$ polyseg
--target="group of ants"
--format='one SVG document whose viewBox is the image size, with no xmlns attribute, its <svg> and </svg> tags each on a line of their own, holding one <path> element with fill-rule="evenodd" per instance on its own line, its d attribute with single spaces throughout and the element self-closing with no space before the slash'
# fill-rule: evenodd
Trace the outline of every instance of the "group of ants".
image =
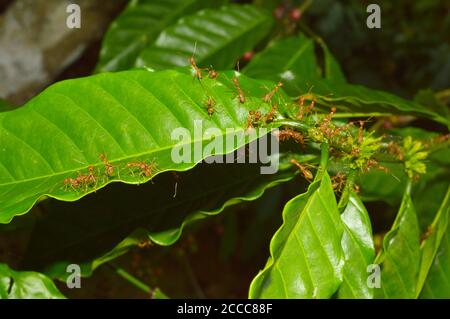
<svg viewBox="0 0 450 319">
<path fill-rule="evenodd" d="M 96 189 L 98 181 L 98 173 L 96 173 L 93 165 L 88 165 L 88 173 L 79 173 L 78 177 L 64 179 L 64 186 L 65 190 L 71 189 L 76 191 L 81 190 L 87 191 L 91 186 Z M 250 129 L 262 123 L 269 123 L 273 121 L 276 116 L 278 104 L 274 103 L 271 108 L 266 114 L 262 114 L 260 111 L 250 110 L 247 119 L 247 128 Z M 149 178 L 154 174 L 157 166 L 155 162 L 138 161 L 126 163 L 125 169 L 129 170 L 133 175 L 137 172 L 140 177 Z M 330 123 L 336 109 L 333 107 L 328 115 L 319 124 L 320 129 L 329 139 L 355 123 L 350 123 L 343 127 L 335 128 L 331 129 Z M 290 128 L 284 128 L 279 131 L 277 136 L 280 141 L 291 139 L 304 146 L 305 140 L 303 134 Z M 196 63 L 194 57 L 190 57 L 189 61 L 194 72 L 194 77 L 201 81 L 203 77 L 202 71 L 207 70 L 209 78 L 215 79 L 219 76 L 218 72 L 211 68 L 199 68 Z M 308 106 L 304 106 L 305 98 L 300 96 L 298 103 L 299 105 L 299 110 L 296 116 L 297 120 L 302 120 L 306 115 L 311 114 L 317 99 L 313 98 Z M 104 168 L 103 177 L 110 178 L 116 175 L 116 168 L 118 177 L 119 173 L 118 167 L 111 164 L 105 154 L 100 154 L 100 158 L 103 162 Z M 296 166 L 307 181 L 311 182 L 313 178 L 313 173 L 309 170 L 313 166 L 306 164 L 302 164 L 292 158 L 290 162 Z M 233 76 L 232 81 L 236 89 L 236 95 L 240 104 L 246 103 L 246 97 L 240 85 L 237 77 Z M 264 103 L 271 103 L 272 99 L 278 91 L 283 85 L 283 81 L 279 81 L 262 99 Z M 345 181 L 345 175 L 339 172 L 333 179 L 333 188 L 340 190 Z M 209 116 L 214 115 L 214 108 L 215 102 L 210 96 L 205 103 Z M 358 136 L 359 143 L 363 137 L 363 122 L 360 121 L 360 126 Z M 378 163 L 373 162 L 372 167 Z"/>
</svg>

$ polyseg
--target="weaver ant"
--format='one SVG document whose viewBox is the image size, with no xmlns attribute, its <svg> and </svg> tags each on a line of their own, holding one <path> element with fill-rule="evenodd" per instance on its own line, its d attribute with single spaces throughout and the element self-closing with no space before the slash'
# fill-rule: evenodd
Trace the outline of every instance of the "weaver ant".
<svg viewBox="0 0 450 319">
<path fill-rule="evenodd" d="M 133 175 L 133 169 L 138 169 L 140 170 L 140 174 L 141 176 L 150 177 L 152 176 L 152 174 L 156 167 L 156 164 L 152 163 L 146 163 L 145 161 L 142 161 L 138 162 L 130 162 L 126 164 L 125 168 L 126 168 L 130 169 Z"/>
<path fill-rule="evenodd" d="M 297 160 L 293 159 L 292 158 L 290 162 L 298 167 L 305 179 L 309 182 L 311 182 L 313 179 L 313 175 L 310 170 L 309 171 L 306 167 L 306 163 L 305 165 L 300 164 Z"/>
<path fill-rule="evenodd" d="M 139 242 L 137 246 L 140 248 L 148 248 L 153 246 L 153 244 L 150 240 L 146 239 L 145 239 L 140 242 Z"/>
<path fill-rule="evenodd" d="M 84 187 L 86 192 L 88 187 L 94 184 L 94 188 L 96 188 L 97 181 L 94 172 L 94 168 L 91 164 L 88 168 L 89 173 L 87 175 L 85 174 L 80 174 L 75 178 L 66 178 L 64 181 L 64 186 L 66 187 L 66 191 L 69 185 L 75 190 L 79 189 L 80 187 Z"/>
<path fill-rule="evenodd" d="M 261 116 L 261 112 L 259 111 L 250 110 L 247 119 L 247 128 L 250 129 L 254 127 L 254 125 L 258 125 L 262 115 Z"/>
<path fill-rule="evenodd" d="M 219 75 L 217 71 L 215 71 L 212 67 L 208 69 L 208 74 L 209 78 L 214 79 L 216 79 L 218 76 Z"/>
<path fill-rule="evenodd" d="M 272 90 L 263 97 L 263 101 L 267 103 L 268 102 L 270 101 L 279 89 L 283 84 L 283 82 L 281 81 L 276 84 L 276 85 Z"/>
<path fill-rule="evenodd" d="M 232 79 L 233 82 L 237 90 L 238 94 L 239 101 L 241 104 L 245 103 L 245 96 L 241 88 L 238 80 L 236 76 L 235 75 Z"/>
<path fill-rule="evenodd" d="M 113 166 L 108 160 L 105 154 L 100 154 L 99 158 L 103 161 L 105 168 L 105 175 L 110 177 L 114 176 L 116 166 Z"/>
<path fill-rule="evenodd" d="M 331 178 L 332 184 L 333 189 L 338 192 L 342 192 L 343 189 L 346 181 L 346 175 L 340 172 L 339 171 L 336 175 Z"/>
<path fill-rule="evenodd" d="M 299 120 L 303 119 L 304 116 L 309 114 L 312 110 L 314 107 L 316 100 L 315 98 L 312 99 L 310 105 L 306 107 L 304 106 L 305 98 L 304 96 L 301 96 L 298 101 L 299 105 L 299 110 L 296 116 L 297 119 Z"/>
<path fill-rule="evenodd" d="M 73 188 L 72 189 L 76 191 L 80 186 L 80 180 L 79 182 L 78 178 L 65 178 L 63 183 L 64 183 L 65 190 L 67 191 L 67 190 L 69 186 Z"/>
<path fill-rule="evenodd" d="M 201 70 L 197 65 L 194 57 L 192 55 L 189 59 L 189 61 L 191 65 L 194 70 L 195 75 L 193 76 L 201 80 L 202 80 L 202 75 Z"/>
<path fill-rule="evenodd" d="M 210 117 L 211 116 L 214 114 L 214 109 L 215 101 L 210 97 L 208 97 L 207 102 L 206 100 L 205 104 L 207 108 L 207 111 Z"/>
<path fill-rule="evenodd" d="M 266 123 L 271 122 L 273 121 L 276 115 L 277 110 L 278 106 L 277 104 L 274 104 L 269 112 L 265 114 L 264 118 L 264 122 Z"/>
<path fill-rule="evenodd" d="M 304 137 L 301 133 L 289 128 L 286 129 L 280 130 L 278 133 L 278 140 L 281 141 L 287 140 L 292 138 L 292 139 L 296 140 L 294 141 L 303 145 L 304 143 Z"/>
</svg>

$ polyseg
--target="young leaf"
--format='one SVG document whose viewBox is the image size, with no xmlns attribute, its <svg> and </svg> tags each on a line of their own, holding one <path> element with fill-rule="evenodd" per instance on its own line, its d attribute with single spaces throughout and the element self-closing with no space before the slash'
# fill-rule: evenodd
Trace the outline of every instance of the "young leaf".
<svg viewBox="0 0 450 319">
<path fill-rule="evenodd" d="M 40 273 L 27 271 L 23 272 L 15 271 L 7 266 L 9 265 L 0 263 L 0 299 L 58 299 L 65 298 L 59 291 L 52 280 Z"/>
<path fill-rule="evenodd" d="M 190 74 L 172 70 L 154 72 L 136 70 L 117 73 L 104 73 L 89 77 L 61 82 L 52 86 L 17 110 L 0 113 L 0 138 L 2 142 L 0 150 L 0 223 L 8 223 L 14 216 L 27 212 L 38 199 L 44 195 L 66 201 L 74 201 L 112 181 L 120 181 L 137 184 L 147 181 L 157 173 L 168 170 L 188 170 L 209 155 L 229 153 L 257 138 L 260 131 L 256 129 L 256 134 L 246 135 L 249 110 L 258 110 L 264 113 L 270 111 L 271 105 L 262 101 L 267 83 L 250 79 L 233 72 L 224 72 L 216 79 L 204 78 L 201 82 Z M 208 154 L 204 152 L 205 146 L 211 143 L 211 136 L 205 134 L 207 129 L 214 129 L 220 139 L 240 134 L 245 137 L 234 143 L 224 143 Z M 240 103 L 235 94 L 236 90 L 228 87 L 231 76 L 239 75 L 239 82 L 246 95 L 246 103 Z M 65 179 L 88 175 L 90 165 L 94 178 L 89 185 L 64 184 Z M 156 165 L 152 171 L 131 171 L 126 164 L 144 161 Z M 171 155 L 176 145 L 183 149 L 179 153 L 187 154 L 187 160 L 176 163 Z M 105 162 L 99 157 L 104 153 L 115 170 L 110 174 L 105 174 Z M 215 101 L 214 114 L 209 115 L 206 104 L 209 98 Z M 182 130 L 182 137 L 171 135 Z M 229 133 L 230 127 L 237 132 Z"/>
<path fill-rule="evenodd" d="M 450 186 L 433 223 L 427 231 L 428 236 L 422 246 L 422 255 L 420 273 L 417 288 L 417 294 L 422 298 L 450 298 L 450 241 L 449 237 L 450 231 L 450 224 L 448 220 L 450 212 Z"/>
<path fill-rule="evenodd" d="M 245 52 L 250 50 L 267 35 L 272 25 L 272 17 L 265 11 L 250 5 L 232 5 L 224 6 L 219 9 L 205 9 L 193 15 L 180 19 L 178 23 L 164 30 L 153 45 L 143 50 L 138 59 L 136 65 L 156 69 L 163 69 L 178 66 L 185 66 L 189 64 L 189 57 L 194 56 L 198 65 L 208 67 L 212 66 L 216 69 L 226 69 L 234 67 L 236 62 Z"/>
<path fill-rule="evenodd" d="M 202 8 L 217 6 L 222 2 L 215 0 L 133 0 L 112 24 L 104 37 L 100 54 L 100 59 L 96 68 L 98 72 L 126 70 L 132 68 L 141 50 L 154 41 L 162 30 L 173 23 L 179 18 L 184 15 L 192 13 Z"/>
<path fill-rule="evenodd" d="M 381 287 L 375 290 L 376 297 L 389 298 L 414 298 L 416 295 L 416 287 L 418 279 L 420 260 L 420 233 L 416 213 L 414 209 L 410 195 L 410 185 L 408 185 L 404 194 L 401 206 L 395 221 L 391 229 L 384 237 L 382 251 L 375 262 L 381 265 Z"/>
<path fill-rule="evenodd" d="M 328 298 L 332 296 L 342 282 L 343 255 L 341 245 L 343 229 L 338 210 L 336 201 L 328 174 L 324 172 L 322 179 L 314 181 L 309 187 L 307 192 L 294 198 L 287 203 L 283 212 L 283 224 L 273 237 L 270 246 L 270 257 L 265 267 L 254 279 L 250 285 L 249 298 Z"/>
<path fill-rule="evenodd" d="M 339 289 L 338 294 L 338 298 L 373 298 L 373 289 L 368 286 L 367 281 L 368 274 L 367 269 L 368 265 L 373 263 L 375 256 L 375 252 L 374 243 L 372 237 L 372 232 L 370 218 L 362 202 L 354 192 L 350 192 L 348 203 L 341 217 L 344 227 L 343 237 L 341 243 L 345 261 L 343 269 L 343 282 Z"/>
</svg>

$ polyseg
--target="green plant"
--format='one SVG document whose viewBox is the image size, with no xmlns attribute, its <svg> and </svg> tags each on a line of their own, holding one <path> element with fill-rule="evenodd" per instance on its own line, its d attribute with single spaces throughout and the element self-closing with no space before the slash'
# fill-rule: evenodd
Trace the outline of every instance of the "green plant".
<svg viewBox="0 0 450 319">
<path fill-rule="evenodd" d="M 91 276 L 96 268 L 147 242 L 164 246 L 172 245 L 179 239 L 185 226 L 220 213 L 238 203 L 255 201 L 269 190 L 294 183 L 296 195 L 284 205 L 283 221 L 266 250 L 269 260 L 249 286 L 249 298 L 385 298 L 450 297 L 450 286 L 436 277 L 450 277 L 448 216 L 450 212 L 449 163 L 448 131 L 450 120 L 444 99 L 428 91 L 411 101 L 386 92 L 348 83 L 338 63 L 322 39 L 306 28 L 299 31 L 295 21 L 287 26 L 273 17 L 261 1 L 244 5 L 202 0 L 164 1 L 132 1 L 105 35 L 96 75 L 55 83 L 18 109 L 0 112 L 0 223 L 5 224 L 0 230 L 9 233 L 21 230 L 14 222 L 38 213 L 23 263 L 23 268 L 37 270 L 45 274 L 12 271 L 7 265 L 0 265 L 0 297 L 62 297 L 48 277 L 64 282 L 68 278 L 67 264 L 80 264 L 82 276 Z M 223 159 L 264 136 L 270 131 L 277 132 L 280 141 L 279 168 L 275 174 L 260 174 L 264 163 L 231 164 L 206 163 L 212 154 Z M 373 201 L 386 201 L 399 209 L 388 229 L 375 229 L 370 211 L 364 205 Z M 18 295 L 9 285 L 12 279 L 16 285 L 29 280 L 40 280 L 39 291 L 22 290 Z M 189 153 L 187 161 L 173 161 L 176 147 L 187 149 L 199 147 L 210 152 Z M 381 287 L 368 285 L 371 268 L 381 266 Z M 440 127 L 440 133 L 414 126 L 413 118 Z M 151 288 L 139 284 L 134 277 L 119 269 L 117 273 L 148 293 Z M 179 127 L 195 139 L 178 141 L 173 134 Z M 220 138 L 225 140 L 240 133 L 237 143 L 210 144 Z M 253 49 L 259 52 L 248 63 L 240 58 Z M 431 210 L 423 202 L 432 201 L 434 205 Z M 124 184 L 139 185 L 132 189 Z M 198 135 L 198 124 L 204 130 Z M 201 134 L 208 129 L 214 134 Z"/>
</svg>

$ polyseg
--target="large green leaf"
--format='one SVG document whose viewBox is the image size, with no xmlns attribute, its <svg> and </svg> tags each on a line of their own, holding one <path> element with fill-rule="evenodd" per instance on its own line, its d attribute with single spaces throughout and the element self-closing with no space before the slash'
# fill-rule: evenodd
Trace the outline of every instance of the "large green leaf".
<svg viewBox="0 0 450 319">
<path fill-rule="evenodd" d="M 294 198 L 287 203 L 283 212 L 283 225 L 274 236 L 270 245 L 270 257 L 264 269 L 256 276 L 251 284 L 249 294 L 250 298 L 328 298 L 332 296 L 342 282 L 342 270 L 344 259 L 341 247 L 341 241 L 343 230 L 336 201 L 328 174 L 325 172 L 321 180 L 317 180 L 310 185 L 307 192 Z"/>
<path fill-rule="evenodd" d="M 314 41 L 304 36 L 287 38 L 273 43 L 267 48 L 255 56 L 247 66 L 243 69 L 243 73 L 253 78 L 268 79 L 275 81 L 282 79 L 285 81 L 285 86 L 295 85 L 299 81 L 307 81 L 312 78 L 315 79 L 320 78 L 320 70 L 317 63 L 314 50 Z M 295 90 L 295 87 L 290 89 Z"/>
<path fill-rule="evenodd" d="M 323 78 L 337 82 L 347 82 L 338 63 L 324 43 L 320 39 L 319 43 L 323 53 L 323 71 L 320 67 L 316 57 L 314 41 L 303 35 L 286 38 L 272 43 L 265 49 L 261 52 L 257 54 L 243 70 L 243 73 L 253 78 L 268 79 L 275 81 L 283 80 L 288 92 L 297 92 L 293 95 L 298 95 L 298 83 L 308 83 L 312 79 L 317 80 Z"/>
<path fill-rule="evenodd" d="M 231 5 L 224 6 L 219 9 L 205 9 L 191 16 L 185 17 L 162 32 L 154 44 L 143 50 L 138 59 L 137 66 L 143 66 L 155 69 L 163 69 L 175 66 L 185 66 L 189 64 L 189 58 L 195 54 L 197 65 L 212 66 L 217 69 L 225 69 L 234 67 L 237 60 L 247 51 L 251 50 L 270 30 L 272 23 L 272 17 L 265 11 L 250 5 Z"/>
<path fill-rule="evenodd" d="M 201 8 L 208 7 L 219 6 L 222 1 L 212 0 L 132 0 L 118 18 L 112 23 L 104 38 L 100 55 L 100 59 L 97 66 L 97 71 L 116 71 L 129 69 L 134 66 L 136 59 L 143 48 L 153 43 L 161 31 L 168 26 L 172 24 L 179 18 L 184 15 L 192 13 Z"/>
<path fill-rule="evenodd" d="M 178 173 L 176 180 L 171 173 L 160 174 L 154 178 L 153 182 L 137 187 L 120 184 L 112 185 L 74 203 L 51 201 L 42 204 L 47 215 L 39 221 L 32 235 L 25 263 L 27 268 L 48 267 L 61 261 L 81 263 L 85 264 L 83 271 L 87 275 L 101 263 L 126 251 L 130 246 L 148 238 L 161 245 L 170 245 L 180 237 L 183 227 L 192 221 L 222 212 L 225 207 L 244 201 L 251 201 L 261 196 L 266 189 L 291 179 L 294 175 L 291 165 L 283 165 L 281 171 L 276 174 L 260 174 L 261 164 L 209 164 L 203 163 L 188 171 Z M 56 265 L 47 274 L 60 278 L 66 268 Z M 126 240 L 122 240 L 138 228 L 142 229 Z M 115 245 L 119 245 L 111 252 Z"/>
<path fill-rule="evenodd" d="M 256 138 L 258 134 L 247 135 L 247 119 L 249 110 L 269 111 L 272 107 L 260 98 L 266 94 L 264 87 L 270 84 L 240 76 L 240 83 L 247 96 L 245 103 L 239 103 L 230 79 L 236 72 L 222 72 L 218 79 L 204 78 L 201 82 L 185 72 L 170 70 L 158 72 L 137 70 L 118 73 L 106 73 L 84 78 L 66 81 L 55 84 L 17 110 L 0 113 L 0 223 L 8 223 L 14 216 L 27 212 L 38 199 L 45 196 L 67 201 L 74 201 L 113 181 L 139 184 L 149 180 L 150 176 L 144 176 L 125 168 L 126 163 L 140 161 L 154 161 L 157 173 L 169 170 L 188 170 L 208 155 L 229 153 Z M 236 132 L 230 133 L 227 128 L 235 129 L 244 137 L 232 143 L 227 142 L 211 150 L 210 154 L 192 151 L 187 162 L 175 163 L 171 155 L 174 146 L 186 145 L 190 150 L 195 145 L 196 149 L 209 150 L 204 146 L 211 146 L 212 136 L 205 134 L 207 129 L 218 129 L 215 133 L 218 137 L 235 136 Z M 86 175 L 91 164 L 97 177 L 95 187 L 65 188 L 63 182 L 66 178 L 76 178 L 80 172 Z M 114 174 L 110 179 L 104 172 L 105 168 L 99 154 L 106 154 L 111 164 L 116 166 Z M 174 129 L 186 129 L 192 139 L 180 141 L 180 137 L 171 137 Z M 215 100 L 214 114 L 209 116 L 206 103 L 209 98 Z"/>
<path fill-rule="evenodd" d="M 420 264 L 420 232 L 416 215 L 410 195 L 411 188 L 408 184 L 400 208 L 391 230 L 385 236 L 383 243 L 383 248 L 380 254 L 376 259 L 376 263 L 381 264 L 381 287 L 374 292 L 377 297 L 392 298 L 415 298 Z"/>
<path fill-rule="evenodd" d="M 448 220 L 450 212 L 450 186 L 445 197 L 433 223 L 428 231 L 428 237 L 423 244 L 422 249 L 422 259 L 419 280 L 417 287 L 417 293 L 422 298 L 450 298 L 450 224 Z"/>
<path fill-rule="evenodd" d="M 65 298 L 59 291 L 52 280 L 42 274 L 35 272 L 23 272 L 15 271 L 8 267 L 8 265 L 0 263 L 0 299 L 56 299 Z"/>
<path fill-rule="evenodd" d="M 368 214 L 362 202 L 354 192 L 350 192 L 348 203 L 344 211 L 341 216 L 344 227 L 344 231 L 341 243 L 343 251 L 345 262 L 343 269 L 343 282 L 339 289 L 338 294 L 338 298 L 373 298 L 373 289 L 367 285 L 367 279 L 368 275 L 367 270 L 368 265 L 373 263 L 375 256 L 375 252 L 370 219 Z"/>
</svg>

